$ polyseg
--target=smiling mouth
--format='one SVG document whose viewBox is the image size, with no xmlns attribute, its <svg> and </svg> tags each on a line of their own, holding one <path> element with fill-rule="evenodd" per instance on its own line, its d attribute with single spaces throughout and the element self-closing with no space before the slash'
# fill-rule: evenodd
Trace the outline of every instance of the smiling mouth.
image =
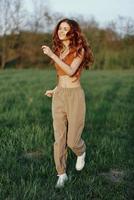
<svg viewBox="0 0 134 200">
<path fill-rule="evenodd" d="M 61 34 L 59 34 L 59 37 L 65 37 L 65 35 Z"/>
</svg>

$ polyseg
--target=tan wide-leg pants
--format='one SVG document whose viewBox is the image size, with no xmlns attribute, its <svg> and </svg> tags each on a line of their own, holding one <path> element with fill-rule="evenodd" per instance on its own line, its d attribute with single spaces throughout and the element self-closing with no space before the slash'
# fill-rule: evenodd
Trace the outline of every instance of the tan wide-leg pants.
<svg viewBox="0 0 134 200">
<path fill-rule="evenodd" d="M 67 145 L 74 152 L 76 156 L 80 156 L 86 150 L 86 146 L 82 138 L 81 137 L 82 132 L 84 127 L 86 110 L 85 95 L 83 88 L 80 86 L 72 88 L 64 88 L 60 86 L 58 86 L 58 87 L 54 94 L 53 93 L 52 102 L 52 116 L 53 120 L 54 136 L 55 140 L 54 145 L 54 159 L 58 175 L 62 174 L 66 172 L 67 148 Z"/>
</svg>

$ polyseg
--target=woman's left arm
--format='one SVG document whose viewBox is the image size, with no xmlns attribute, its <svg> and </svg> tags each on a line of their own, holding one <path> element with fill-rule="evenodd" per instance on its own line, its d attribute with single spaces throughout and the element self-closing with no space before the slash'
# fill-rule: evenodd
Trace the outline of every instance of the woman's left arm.
<svg viewBox="0 0 134 200">
<path fill-rule="evenodd" d="M 83 59 L 84 55 L 84 49 L 82 49 L 81 54 L 81 56 L 77 56 L 77 57 L 73 59 L 72 63 L 69 65 L 62 61 L 57 55 L 53 53 L 51 49 L 47 46 L 43 45 L 42 47 L 44 54 L 45 54 L 54 60 L 54 62 L 55 62 L 59 65 L 62 70 L 66 72 L 69 76 L 72 76 L 76 71 L 80 65 Z"/>
</svg>

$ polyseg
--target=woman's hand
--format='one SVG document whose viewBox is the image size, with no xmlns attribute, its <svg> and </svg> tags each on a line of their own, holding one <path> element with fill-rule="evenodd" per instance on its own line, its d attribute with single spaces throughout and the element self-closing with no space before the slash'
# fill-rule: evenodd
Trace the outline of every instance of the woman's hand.
<svg viewBox="0 0 134 200">
<path fill-rule="evenodd" d="M 43 94 L 49 97 L 52 97 L 54 92 L 54 90 L 48 90 Z"/>
<path fill-rule="evenodd" d="M 44 45 L 40 48 L 42 48 L 44 54 L 45 54 L 51 58 L 52 58 L 52 57 L 54 54 L 50 48 L 48 46 Z"/>
</svg>

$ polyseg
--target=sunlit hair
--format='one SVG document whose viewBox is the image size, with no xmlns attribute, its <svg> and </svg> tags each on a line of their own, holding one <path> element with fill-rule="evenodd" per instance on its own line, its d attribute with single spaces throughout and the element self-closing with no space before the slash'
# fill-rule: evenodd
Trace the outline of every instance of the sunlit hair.
<svg viewBox="0 0 134 200">
<path fill-rule="evenodd" d="M 66 18 L 65 18 L 60 21 L 59 21 L 54 30 L 53 35 L 53 47 L 52 47 L 55 54 L 59 55 L 60 52 L 63 47 L 63 43 L 62 42 L 59 38 L 58 35 L 58 31 L 59 27 L 62 22 L 66 22 L 70 26 L 70 30 L 67 34 L 66 36 L 68 37 L 70 41 L 70 46 L 69 44 L 70 49 L 76 49 L 76 56 L 79 56 L 81 52 L 82 48 L 84 48 L 84 57 L 82 62 L 80 66 L 86 68 L 86 69 L 90 68 L 91 65 L 94 61 L 93 53 L 92 52 L 91 47 L 87 41 L 85 37 L 80 28 L 79 24 L 74 20 Z"/>
</svg>

